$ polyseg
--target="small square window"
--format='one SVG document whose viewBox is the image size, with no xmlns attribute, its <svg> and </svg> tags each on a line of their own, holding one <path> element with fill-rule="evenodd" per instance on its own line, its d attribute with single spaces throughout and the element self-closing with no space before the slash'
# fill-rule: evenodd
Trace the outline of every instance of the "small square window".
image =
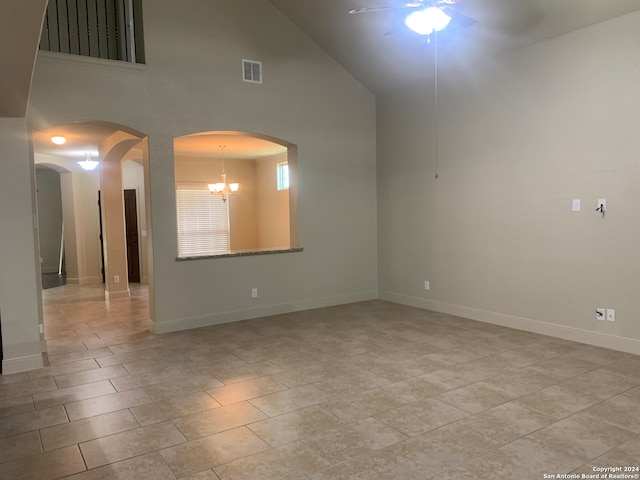
<svg viewBox="0 0 640 480">
<path fill-rule="evenodd" d="M 277 191 L 285 190 L 289 190 L 289 172 L 288 163 L 285 162 L 277 164 Z"/>
<path fill-rule="evenodd" d="M 243 81 L 253 83 L 262 83 L 262 63 L 257 61 L 242 59 L 243 77 Z"/>
</svg>

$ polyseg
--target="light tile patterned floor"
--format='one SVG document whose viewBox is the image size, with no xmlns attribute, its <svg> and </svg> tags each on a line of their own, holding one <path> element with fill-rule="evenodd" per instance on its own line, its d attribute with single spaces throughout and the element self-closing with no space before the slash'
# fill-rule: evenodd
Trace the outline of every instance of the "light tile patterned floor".
<svg viewBox="0 0 640 480">
<path fill-rule="evenodd" d="M 593 474 L 596 467 L 636 467 L 640 465 L 640 357 L 380 301 L 358 303 L 157 336 L 146 331 L 148 299 L 145 287 L 133 287 L 131 298 L 104 302 L 102 288 L 68 285 L 43 292 L 50 366 L 37 371 L 0 377 L 0 479 L 27 479 L 280 480 L 543 479 L 545 474 Z"/>
</svg>

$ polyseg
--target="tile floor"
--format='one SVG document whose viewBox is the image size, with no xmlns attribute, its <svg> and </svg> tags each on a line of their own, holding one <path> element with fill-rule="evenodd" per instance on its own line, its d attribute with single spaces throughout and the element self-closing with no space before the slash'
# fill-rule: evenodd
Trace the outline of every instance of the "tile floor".
<svg viewBox="0 0 640 480">
<path fill-rule="evenodd" d="M 640 465 L 640 357 L 379 301 L 365 302 L 163 335 L 147 333 L 147 293 L 143 286 L 132 290 L 132 298 L 103 302 L 101 288 L 68 285 L 43 292 L 50 366 L 36 371 L 0 377 L 0 479 L 25 479 L 246 480 L 435 479 L 539 479 L 563 473 L 594 474 L 597 467 L 636 467 Z"/>
</svg>

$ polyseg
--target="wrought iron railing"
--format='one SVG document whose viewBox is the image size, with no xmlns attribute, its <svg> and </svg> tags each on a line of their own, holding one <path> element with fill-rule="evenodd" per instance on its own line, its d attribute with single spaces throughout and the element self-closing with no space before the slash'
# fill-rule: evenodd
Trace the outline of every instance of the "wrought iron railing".
<svg viewBox="0 0 640 480">
<path fill-rule="evenodd" d="M 50 51 L 135 63 L 144 63 L 141 0 L 49 0 L 40 42 L 40 49 Z"/>
</svg>

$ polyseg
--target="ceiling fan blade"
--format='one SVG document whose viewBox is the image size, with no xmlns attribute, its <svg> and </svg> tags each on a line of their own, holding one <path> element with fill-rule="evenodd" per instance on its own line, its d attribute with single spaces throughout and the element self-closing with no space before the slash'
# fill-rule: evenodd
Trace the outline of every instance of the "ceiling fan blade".
<svg viewBox="0 0 640 480">
<path fill-rule="evenodd" d="M 398 9 L 411 8 L 417 8 L 423 6 L 423 4 L 415 2 L 416 3 L 409 3 L 393 5 L 382 6 L 374 7 L 367 7 L 351 9 L 348 13 L 351 14 L 365 13 L 381 11 L 386 11 Z"/>
<path fill-rule="evenodd" d="M 452 23 L 459 27 L 466 28 L 471 26 L 477 23 L 476 20 L 460 12 L 458 9 L 447 6 L 448 7 L 440 7 L 444 12 L 452 18 Z"/>
</svg>

